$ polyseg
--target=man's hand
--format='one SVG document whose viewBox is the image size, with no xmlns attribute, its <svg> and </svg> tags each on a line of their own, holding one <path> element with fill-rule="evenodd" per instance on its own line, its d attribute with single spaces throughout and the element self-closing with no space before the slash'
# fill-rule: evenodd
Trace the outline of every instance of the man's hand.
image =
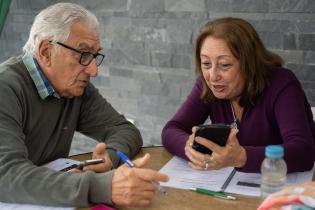
<svg viewBox="0 0 315 210">
<path fill-rule="evenodd" d="M 94 164 L 83 167 L 83 169 L 82 170 L 78 169 L 73 169 L 70 171 L 75 172 L 81 172 L 91 170 L 99 173 L 109 171 L 112 167 L 112 162 L 109 156 L 109 155 L 105 149 L 106 148 L 106 144 L 104 143 L 98 143 L 95 148 L 92 155 L 92 159 L 97 159 L 102 158 L 106 161 L 104 163 Z"/>
<path fill-rule="evenodd" d="M 152 181 L 163 182 L 168 181 L 168 176 L 153 170 L 141 168 L 145 166 L 148 162 L 150 158 L 150 154 L 146 154 L 145 156 L 134 161 L 136 168 L 128 168 L 125 164 L 119 167 L 114 173 L 112 181 L 112 202 L 118 205 L 137 206 L 141 206 L 150 204 L 155 194 L 156 188 L 152 183 Z"/>
</svg>

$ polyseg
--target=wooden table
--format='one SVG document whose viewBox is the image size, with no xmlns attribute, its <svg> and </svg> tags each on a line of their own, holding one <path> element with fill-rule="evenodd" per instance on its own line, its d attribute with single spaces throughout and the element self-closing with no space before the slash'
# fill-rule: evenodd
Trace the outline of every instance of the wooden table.
<svg viewBox="0 0 315 210">
<path fill-rule="evenodd" d="M 185 190 L 170 188 L 166 188 L 168 193 L 167 195 L 162 195 L 157 193 L 151 205 L 144 207 L 133 207 L 117 206 L 116 208 L 120 210 L 175 210 L 217 210 L 253 210 L 257 208 L 261 202 L 260 198 L 247 196 L 236 195 L 237 200 L 225 200 L 209 196 L 196 193 L 196 192 Z M 172 158 L 172 155 L 165 150 L 164 147 L 155 147 L 153 148 L 143 148 L 137 156 L 140 157 L 147 153 L 151 154 L 151 160 L 148 166 L 150 168 L 157 170 L 161 169 L 166 163 L 166 162 Z M 85 155 L 74 156 L 74 159 L 81 160 L 85 159 L 90 158 L 90 154 L 83 154 Z M 80 210 L 88 210 L 88 208 L 81 208 Z"/>
</svg>

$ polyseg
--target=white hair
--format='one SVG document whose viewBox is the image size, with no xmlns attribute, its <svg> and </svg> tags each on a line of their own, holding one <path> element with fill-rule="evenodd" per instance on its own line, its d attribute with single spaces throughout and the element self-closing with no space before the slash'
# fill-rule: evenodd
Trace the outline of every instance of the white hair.
<svg viewBox="0 0 315 210">
<path fill-rule="evenodd" d="M 23 51 L 26 53 L 31 53 L 34 57 L 37 48 L 41 40 L 48 39 L 53 42 L 57 42 L 58 41 L 63 42 L 67 40 L 70 33 L 70 29 L 71 25 L 75 22 L 81 22 L 88 27 L 97 31 L 99 31 L 99 23 L 95 15 L 86 9 L 79 5 L 71 3 L 58 3 L 48 7 L 40 12 L 35 18 L 32 26 L 30 32 L 28 41 L 24 44 Z"/>
</svg>

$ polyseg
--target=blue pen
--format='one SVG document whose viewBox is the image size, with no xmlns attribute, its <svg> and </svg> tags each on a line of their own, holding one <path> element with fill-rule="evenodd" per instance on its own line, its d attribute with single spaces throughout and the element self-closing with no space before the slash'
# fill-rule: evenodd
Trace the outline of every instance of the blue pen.
<svg viewBox="0 0 315 210">
<path fill-rule="evenodd" d="M 127 164 L 129 168 L 131 168 L 135 167 L 135 164 L 122 152 L 118 150 L 117 151 L 117 155 L 121 158 L 123 162 Z"/>
<path fill-rule="evenodd" d="M 131 168 L 135 167 L 135 164 L 122 152 L 118 150 L 116 151 L 118 152 L 116 152 L 118 156 L 122 159 L 123 162 L 127 164 L 129 168 Z M 162 194 L 166 195 L 167 193 L 165 189 L 157 182 L 156 181 L 152 181 L 152 183 Z"/>
</svg>

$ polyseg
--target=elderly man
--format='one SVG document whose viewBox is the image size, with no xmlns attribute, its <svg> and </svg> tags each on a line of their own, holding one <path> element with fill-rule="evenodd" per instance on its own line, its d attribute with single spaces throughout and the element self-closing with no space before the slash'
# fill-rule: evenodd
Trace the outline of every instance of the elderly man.
<svg viewBox="0 0 315 210">
<path fill-rule="evenodd" d="M 121 115 L 100 95 L 95 87 L 89 81 L 91 77 L 96 77 L 98 73 L 98 67 L 105 57 L 101 52 L 98 29 L 99 24 L 95 16 L 89 11 L 76 4 L 66 3 L 58 3 L 43 10 L 36 17 L 31 29 L 29 39 L 23 48 L 24 54 L 18 57 L 11 58 L 0 65 L 0 187 L 0 201 L 7 202 L 26 203 L 61 206 L 87 206 L 94 203 L 104 203 L 124 205 L 148 205 L 153 198 L 156 188 L 152 183 L 156 181 L 167 181 L 167 176 L 152 170 L 141 168 L 150 160 L 148 155 L 135 161 L 137 168 L 130 168 L 122 166 L 115 170 L 109 170 L 119 165 L 120 161 L 115 152 L 105 148 L 110 147 L 123 151 L 131 158 L 138 152 L 142 144 L 141 136 L 138 130 Z M 96 147 L 93 153 L 93 158 L 104 158 L 105 162 L 83 168 L 79 173 L 69 172 L 56 172 L 40 165 L 55 159 L 68 156 L 73 135 L 76 130 L 101 142 Z"/>
</svg>

